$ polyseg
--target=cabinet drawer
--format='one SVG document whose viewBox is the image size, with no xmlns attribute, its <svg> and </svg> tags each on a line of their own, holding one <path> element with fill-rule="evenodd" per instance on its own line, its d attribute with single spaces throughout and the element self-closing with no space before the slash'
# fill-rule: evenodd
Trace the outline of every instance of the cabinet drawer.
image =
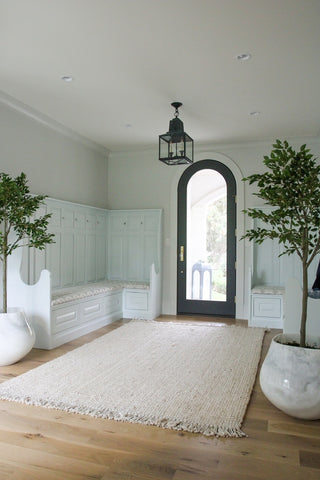
<svg viewBox="0 0 320 480">
<path fill-rule="evenodd" d="M 263 295 L 259 296 L 254 294 L 252 297 L 252 309 L 253 317 L 264 317 L 277 318 L 281 318 L 282 314 L 282 297 L 276 297 L 268 295 Z"/>
<path fill-rule="evenodd" d="M 81 318 L 82 322 L 86 322 L 103 316 L 105 312 L 103 300 L 101 297 L 96 296 L 93 300 L 90 300 L 80 304 L 81 312 Z"/>
<path fill-rule="evenodd" d="M 125 291 L 125 309 L 132 310 L 147 310 L 148 308 L 148 292 L 141 292 Z"/>
<path fill-rule="evenodd" d="M 57 333 L 73 327 L 80 323 L 79 316 L 79 312 L 76 305 L 68 307 L 63 307 L 52 312 L 52 327 L 53 333 Z"/>
</svg>

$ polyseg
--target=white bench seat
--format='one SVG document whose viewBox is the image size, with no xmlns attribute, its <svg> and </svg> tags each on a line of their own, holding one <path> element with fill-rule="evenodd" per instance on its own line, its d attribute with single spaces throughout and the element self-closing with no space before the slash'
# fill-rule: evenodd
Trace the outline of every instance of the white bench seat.
<svg viewBox="0 0 320 480">
<path fill-rule="evenodd" d="M 138 282 L 134 282 L 110 281 L 107 280 L 94 283 L 70 287 L 61 289 L 53 290 L 51 297 L 51 306 L 59 305 L 76 300 L 116 291 L 121 290 L 125 288 L 132 289 L 146 290 L 150 289 L 149 283 Z"/>
<path fill-rule="evenodd" d="M 147 320 L 154 320 L 161 313 L 161 287 L 160 272 L 156 272 L 154 263 L 150 267 L 150 283 L 125 281 L 105 281 L 56 290 L 52 288 L 51 273 L 45 269 L 41 271 L 40 277 L 35 284 L 30 285 L 23 282 L 20 275 L 22 249 L 16 249 L 9 258 L 8 281 L 8 307 L 22 308 L 35 331 L 36 339 L 35 348 L 52 349 L 121 318 L 139 318 Z"/>
<path fill-rule="evenodd" d="M 252 272 L 250 267 L 248 276 L 249 296 L 249 308 L 248 325 L 252 327 L 274 328 L 283 329 L 284 309 L 285 287 L 277 285 L 252 285 Z"/>
<path fill-rule="evenodd" d="M 284 295 L 285 291 L 285 287 L 277 286 L 257 285 L 259 286 L 255 286 L 251 289 L 251 293 L 253 294 L 272 295 Z"/>
</svg>

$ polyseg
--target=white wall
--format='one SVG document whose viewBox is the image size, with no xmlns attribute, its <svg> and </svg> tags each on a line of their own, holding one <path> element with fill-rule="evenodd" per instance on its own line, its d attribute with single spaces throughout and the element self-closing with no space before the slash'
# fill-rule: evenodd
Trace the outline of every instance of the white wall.
<svg viewBox="0 0 320 480">
<path fill-rule="evenodd" d="M 36 194 L 45 194 L 51 197 L 98 207 L 116 209 L 139 208 L 160 208 L 164 209 L 163 264 L 163 302 L 162 313 L 167 314 L 176 314 L 176 268 L 177 236 L 177 184 L 186 166 L 166 166 L 157 159 L 158 151 L 156 138 L 154 149 L 131 152 L 121 152 L 110 154 L 104 149 L 67 132 L 62 134 L 63 128 L 50 127 L 45 121 L 38 121 L 22 112 L 21 106 L 17 109 L 0 97 L 0 170 L 15 176 L 24 171 L 28 176 L 31 191 Z M 245 220 L 241 209 L 262 203 L 253 194 L 253 188 L 242 182 L 241 178 L 250 174 L 264 171 L 263 156 L 270 153 L 273 143 L 265 141 L 232 145 L 209 145 L 199 146 L 195 141 L 195 153 L 196 161 L 209 158 L 223 162 L 232 170 L 237 180 L 238 194 L 238 239 L 246 226 L 250 227 L 250 220 Z M 237 318 L 247 318 L 248 309 L 247 272 L 251 261 L 252 249 L 248 242 L 238 241 L 237 248 L 238 265 L 237 276 Z M 320 156 L 320 139 L 316 138 L 288 139 L 293 146 L 297 148 L 305 142 L 314 154 Z"/>
<path fill-rule="evenodd" d="M 167 166 L 157 160 L 158 150 L 156 144 L 154 149 L 132 152 L 111 153 L 109 157 L 108 180 L 108 202 L 109 208 L 117 209 L 126 208 L 160 208 L 164 209 L 163 242 L 163 293 L 162 314 L 176 314 L 176 263 L 177 241 L 177 188 L 178 182 L 186 166 Z M 251 226 L 250 219 L 245 219 L 242 210 L 247 207 L 261 205 L 261 201 L 253 195 L 254 189 L 246 183 L 242 182 L 242 178 L 253 173 L 263 172 L 265 168 L 263 164 L 263 156 L 269 154 L 272 148 L 273 140 L 232 145 L 208 145 L 200 146 L 195 143 L 195 157 L 196 161 L 210 158 L 225 163 L 233 172 L 236 178 L 238 194 L 237 219 L 238 238 L 237 249 L 237 318 L 247 318 L 248 312 L 248 280 L 247 275 L 248 269 L 251 264 L 252 248 L 249 242 L 239 240 L 245 229 Z M 287 139 L 294 147 L 299 148 L 302 143 L 306 143 L 315 155 L 320 156 L 320 138 L 305 138 L 303 139 Z"/>
<path fill-rule="evenodd" d="M 0 95 L 0 171 L 15 176 L 19 175 L 22 171 L 26 173 L 31 193 L 47 195 L 59 199 L 105 208 L 107 207 L 107 151 L 96 145 L 77 136 L 58 125 L 39 117 L 36 113 L 26 109 L 20 104 L 9 104 L 7 97 Z M 0 288 L 0 306 L 2 309 L 2 282 Z M 2 275 L 2 265 L 0 265 L 0 275 Z"/>
<path fill-rule="evenodd" d="M 43 194 L 60 199 L 104 208 L 107 207 L 107 151 L 102 148 L 67 131 L 52 123 L 54 129 L 42 121 L 38 121 L 30 115 L 21 112 L 22 108 L 19 105 L 19 111 L 12 106 L 2 101 L 0 96 L 0 171 L 16 176 L 24 171 L 28 178 L 31 192 L 35 194 Z"/>
</svg>

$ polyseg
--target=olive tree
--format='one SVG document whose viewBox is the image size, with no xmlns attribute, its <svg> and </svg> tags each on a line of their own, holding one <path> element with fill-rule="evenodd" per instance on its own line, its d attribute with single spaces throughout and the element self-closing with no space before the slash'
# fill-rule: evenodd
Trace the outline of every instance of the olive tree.
<svg viewBox="0 0 320 480">
<path fill-rule="evenodd" d="M 46 196 L 42 195 L 31 195 L 27 180 L 25 173 L 22 173 L 14 179 L 5 173 L 0 173 L 0 257 L 3 267 L 3 312 L 7 314 L 7 260 L 14 250 L 23 246 L 34 247 L 40 249 L 44 249 L 46 244 L 54 243 L 54 235 L 47 232 L 48 222 L 51 214 L 35 217 L 34 215 L 41 204 L 43 204 Z"/>
<path fill-rule="evenodd" d="M 302 305 L 300 329 L 300 346 L 306 346 L 306 332 L 308 289 L 308 268 L 320 249 L 320 167 L 317 163 L 315 157 L 305 145 L 300 146 L 300 150 L 296 151 L 285 141 L 276 140 L 270 155 L 264 157 L 263 163 L 267 167 L 267 171 L 261 174 L 253 174 L 243 179 L 251 184 L 256 184 L 258 191 L 254 194 L 264 201 L 266 205 L 273 207 L 269 212 L 259 208 L 249 208 L 244 211 L 250 218 L 262 220 L 266 226 L 247 230 L 243 237 L 261 244 L 266 239 L 277 239 L 283 247 L 281 255 L 286 254 L 290 255 L 296 253 L 302 262 Z"/>
</svg>

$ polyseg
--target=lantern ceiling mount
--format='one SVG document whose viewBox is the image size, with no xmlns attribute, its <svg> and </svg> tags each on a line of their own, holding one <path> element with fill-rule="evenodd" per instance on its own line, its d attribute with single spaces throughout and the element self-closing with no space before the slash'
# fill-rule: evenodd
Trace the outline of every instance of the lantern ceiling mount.
<svg viewBox="0 0 320 480">
<path fill-rule="evenodd" d="M 193 155 L 194 151 L 192 138 L 185 132 L 183 123 L 179 118 L 179 109 L 183 104 L 180 102 L 174 102 L 170 104 L 175 108 L 174 118 L 169 122 L 169 131 L 165 134 L 159 136 L 159 160 L 168 165 L 177 165 L 193 163 Z"/>
<path fill-rule="evenodd" d="M 178 116 L 179 115 L 179 111 L 178 110 L 183 104 L 180 102 L 174 102 L 170 104 L 175 108 L 175 116 Z"/>
</svg>

